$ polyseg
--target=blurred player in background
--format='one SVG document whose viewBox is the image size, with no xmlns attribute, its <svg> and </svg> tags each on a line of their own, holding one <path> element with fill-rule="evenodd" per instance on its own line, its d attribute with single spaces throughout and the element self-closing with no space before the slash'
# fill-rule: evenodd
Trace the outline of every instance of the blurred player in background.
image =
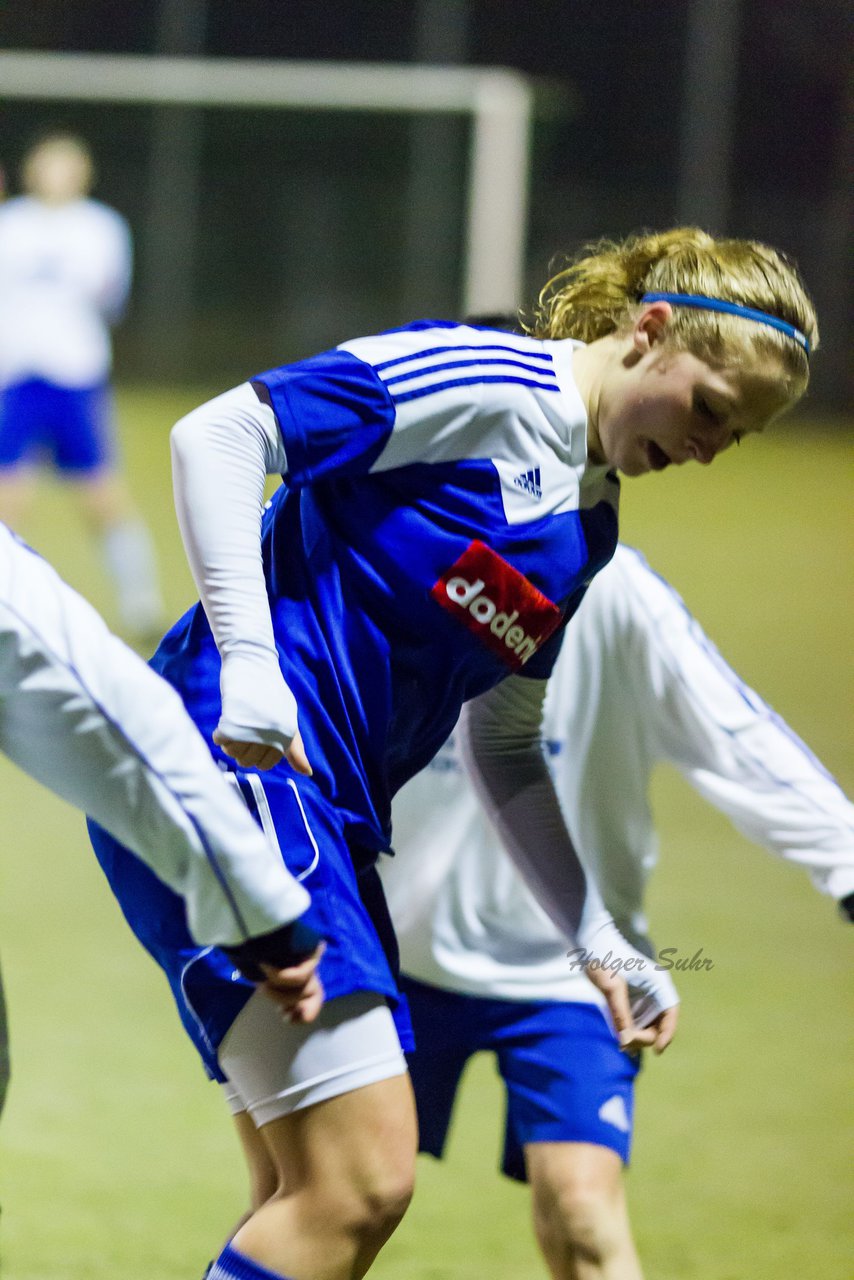
<svg viewBox="0 0 854 1280">
<path fill-rule="evenodd" d="M 213 1263 L 212 1280 L 351 1280 L 364 1275 L 406 1208 L 414 1170 L 416 1121 L 401 1045 L 409 1043 L 409 1025 L 396 980 L 396 947 L 375 863 L 390 846 L 390 797 L 431 759 L 453 729 L 464 701 L 468 759 L 514 857 L 563 936 L 581 941 L 592 960 L 610 954 L 628 962 L 635 1001 L 630 1011 L 625 981 L 597 967 L 590 974 L 605 993 L 625 1048 L 666 1044 L 674 1032 L 676 996 L 668 977 L 620 936 L 578 861 L 541 749 L 542 703 L 564 625 L 617 544 L 617 469 L 630 477 L 694 459 L 704 463 L 793 403 L 806 387 L 816 318 L 796 272 L 772 250 L 745 241 L 718 241 L 691 227 L 591 248 L 545 287 L 532 338 L 429 321 L 349 343 L 317 357 L 267 372 L 190 413 L 173 431 L 176 503 L 188 555 L 202 600 L 165 638 L 153 663 L 181 691 L 190 713 L 235 771 L 242 792 L 313 897 L 307 919 L 327 941 L 320 974 L 329 998 L 316 1025 L 298 1029 L 276 1020 L 214 950 L 197 957 L 187 984 L 176 937 L 180 904 L 114 841 L 95 831 L 95 847 L 133 929 L 170 976 L 185 1022 L 211 1074 L 223 1082 L 242 1132 L 259 1130 L 275 1170 L 276 1188 Z M 261 519 L 266 474 L 286 479 Z"/>
<path fill-rule="evenodd" d="M 94 815 L 139 855 L 183 899 L 188 931 L 199 945 L 223 945 L 237 964 L 298 1021 L 312 1020 L 320 1007 L 322 992 L 314 972 L 317 956 L 296 971 L 273 973 L 258 969 L 261 963 L 276 967 L 283 946 L 290 956 L 295 940 L 312 951 L 317 936 L 299 920 L 310 897 L 293 879 L 216 765 L 173 689 L 107 629 L 98 614 L 60 579 L 53 569 L 0 523 L 0 751 L 62 798 Z M 0 1109 L 8 1080 L 8 1043 L 3 995 L 0 985 Z"/>
<path fill-rule="evenodd" d="M 554 1280 L 638 1280 L 641 1273 L 630 1230 L 620 1172 L 630 1152 L 636 1060 L 623 1055 L 596 992 L 506 856 L 464 773 L 454 737 L 421 774 L 401 791 L 392 808 L 397 859 L 382 862 L 382 877 L 401 950 L 401 962 L 417 1047 L 410 1060 L 422 1150 L 441 1157 L 461 1072 L 475 1051 L 495 1052 L 508 1094 L 503 1170 L 509 1177 L 530 1181 L 537 1238 Z M 728 667 L 674 591 L 633 550 L 619 545 L 612 561 L 594 580 L 567 634 L 549 686 L 544 725 L 549 761 L 569 828 L 621 932 L 646 954 L 655 955 L 642 905 L 645 888 L 658 856 L 649 802 L 650 775 L 661 761 L 677 766 L 698 793 L 728 816 L 743 834 L 808 872 L 818 890 L 839 901 L 848 919 L 854 911 L 854 806 L 783 721 Z M 252 1182 L 263 1185 L 264 1153 L 259 1142 Z M 660 962 L 672 964 L 680 957 L 664 952 Z"/>
<path fill-rule="evenodd" d="M 121 316 L 129 292 L 132 256 L 129 228 L 117 211 L 87 197 L 95 175 L 88 145 L 71 134 L 51 133 L 27 151 L 22 168 L 24 195 L 7 201 L 0 209 L 0 519 L 19 529 L 33 498 L 37 466 L 47 460 L 72 487 L 87 520 L 99 539 L 117 597 L 119 622 L 128 637 L 142 643 L 160 633 L 165 615 L 157 581 L 151 538 L 134 506 L 118 466 L 108 379 L 111 365 L 109 326 Z"/>
</svg>

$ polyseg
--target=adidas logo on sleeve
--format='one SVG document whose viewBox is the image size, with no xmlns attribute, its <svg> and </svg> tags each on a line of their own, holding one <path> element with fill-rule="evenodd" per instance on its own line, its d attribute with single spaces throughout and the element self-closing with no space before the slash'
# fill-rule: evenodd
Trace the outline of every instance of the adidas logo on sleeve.
<svg viewBox="0 0 854 1280">
<path fill-rule="evenodd" d="M 562 617 L 560 610 L 522 574 L 486 545 L 475 540 L 434 585 L 430 595 L 443 609 L 455 617 L 512 670 L 521 668 L 558 627 Z"/>
</svg>

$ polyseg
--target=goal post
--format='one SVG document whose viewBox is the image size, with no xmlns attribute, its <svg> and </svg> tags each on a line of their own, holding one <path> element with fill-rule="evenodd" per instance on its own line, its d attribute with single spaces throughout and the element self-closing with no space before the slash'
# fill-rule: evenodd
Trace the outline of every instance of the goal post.
<svg viewBox="0 0 854 1280">
<path fill-rule="evenodd" d="M 406 64 L 178 57 L 150 55 L 21 52 L 0 50 L 0 98 L 208 107 L 455 115 L 469 117 L 472 122 L 468 169 L 462 308 L 464 313 L 495 312 L 514 308 L 524 297 L 524 285 L 533 90 L 528 77 L 508 69 Z"/>
</svg>

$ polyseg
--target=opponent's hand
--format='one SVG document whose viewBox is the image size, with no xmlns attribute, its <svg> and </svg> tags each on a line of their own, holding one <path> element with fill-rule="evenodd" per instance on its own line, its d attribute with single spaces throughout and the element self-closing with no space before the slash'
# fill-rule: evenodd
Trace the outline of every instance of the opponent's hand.
<svg viewBox="0 0 854 1280">
<path fill-rule="evenodd" d="M 673 1039 L 677 1027 L 679 1007 L 678 1003 L 657 1013 L 641 1026 L 633 1017 L 628 986 L 624 978 L 610 970 L 594 963 L 585 967 L 586 975 L 596 988 L 605 996 L 620 1043 L 620 1048 L 626 1052 L 637 1052 L 644 1048 L 650 1048 L 657 1054 L 661 1054 Z"/>
<path fill-rule="evenodd" d="M 324 1001 L 324 991 L 317 969 L 326 945 L 321 942 L 312 955 L 293 967 L 278 969 L 265 963 L 260 966 L 266 978 L 258 987 L 263 993 L 277 1004 L 292 1023 L 311 1023 L 317 1018 Z"/>
</svg>

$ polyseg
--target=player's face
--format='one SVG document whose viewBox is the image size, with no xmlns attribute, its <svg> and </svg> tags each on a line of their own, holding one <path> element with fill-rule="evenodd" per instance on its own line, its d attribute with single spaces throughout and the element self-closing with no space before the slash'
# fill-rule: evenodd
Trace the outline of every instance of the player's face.
<svg viewBox="0 0 854 1280">
<path fill-rule="evenodd" d="M 24 182 L 26 189 L 34 196 L 50 204 L 59 204 L 76 199 L 86 194 L 91 184 L 92 174 L 91 162 L 85 151 L 70 141 L 59 140 L 43 144 L 31 153 L 25 165 Z"/>
<path fill-rule="evenodd" d="M 722 451 L 748 434 L 759 432 L 787 404 L 778 379 L 749 366 L 749 360 L 728 368 L 714 367 L 687 351 L 672 350 L 658 343 L 623 370 L 623 374 L 602 391 L 597 424 L 600 452 L 611 466 L 632 477 L 694 460 L 709 465 Z"/>
</svg>

